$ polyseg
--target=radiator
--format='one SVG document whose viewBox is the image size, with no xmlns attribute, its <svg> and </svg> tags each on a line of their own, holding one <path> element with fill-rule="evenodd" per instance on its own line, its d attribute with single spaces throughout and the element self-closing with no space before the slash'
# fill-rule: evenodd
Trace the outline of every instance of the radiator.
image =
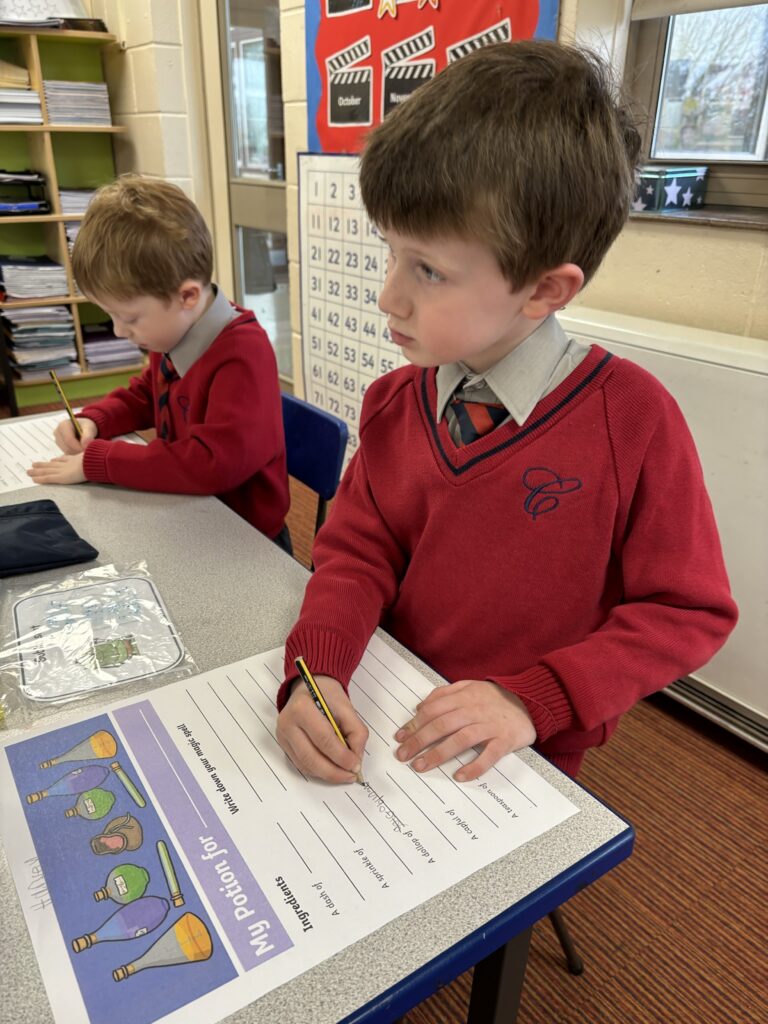
<svg viewBox="0 0 768 1024">
<path fill-rule="evenodd" d="M 559 321 L 570 336 L 601 346 L 644 367 L 661 381 L 681 405 L 697 445 L 718 524 L 733 592 L 740 609 L 740 620 L 723 649 L 699 671 L 670 685 L 668 694 L 760 748 L 768 752 L 768 342 L 575 306 L 559 314 Z"/>
</svg>

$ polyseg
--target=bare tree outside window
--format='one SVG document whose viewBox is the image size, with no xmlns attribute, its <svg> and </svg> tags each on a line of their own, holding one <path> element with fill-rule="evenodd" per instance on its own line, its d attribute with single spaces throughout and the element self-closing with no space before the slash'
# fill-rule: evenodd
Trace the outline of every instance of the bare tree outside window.
<svg viewBox="0 0 768 1024">
<path fill-rule="evenodd" d="M 652 157 L 697 160 L 765 161 L 768 157 L 768 104 L 765 99 L 768 79 L 768 4 L 672 16 L 670 21 L 652 150 Z"/>
</svg>

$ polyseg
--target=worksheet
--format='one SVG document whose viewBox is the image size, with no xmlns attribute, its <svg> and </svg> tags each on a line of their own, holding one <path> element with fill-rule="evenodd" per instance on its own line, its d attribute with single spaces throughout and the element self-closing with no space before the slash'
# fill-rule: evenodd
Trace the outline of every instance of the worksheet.
<svg viewBox="0 0 768 1024">
<path fill-rule="evenodd" d="M 26 472 L 34 461 L 48 461 L 62 454 L 54 440 L 53 433 L 60 421 L 67 419 L 67 413 L 13 418 L 4 421 L 0 426 L 0 493 L 36 486 Z M 144 443 L 137 435 L 132 434 L 119 438 L 134 443 Z"/>
<path fill-rule="evenodd" d="M 371 731 L 362 767 L 364 784 L 329 786 L 303 777 L 277 746 L 274 699 L 282 676 L 282 648 L 171 685 L 52 730 L 42 731 L 0 748 L 0 831 L 56 1020 L 65 1024 L 147 1024 L 152 1021 L 212 1024 L 577 813 L 578 809 L 516 756 L 508 755 L 478 781 L 461 785 L 452 780 L 459 760 L 421 776 L 396 760 L 394 734 L 431 689 L 431 683 L 375 636 L 353 678 L 350 697 Z"/>
</svg>

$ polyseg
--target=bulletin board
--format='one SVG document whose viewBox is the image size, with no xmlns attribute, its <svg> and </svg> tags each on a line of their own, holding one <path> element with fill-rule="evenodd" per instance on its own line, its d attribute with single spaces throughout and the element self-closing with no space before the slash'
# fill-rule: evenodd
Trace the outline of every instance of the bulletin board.
<svg viewBox="0 0 768 1024">
<path fill-rule="evenodd" d="M 347 462 L 357 449 L 360 410 L 365 391 L 374 379 L 408 362 L 391 340 L 384 315 L 378 310 L 378 295 L 385 276 L 387 250 L 367 216 L 360 200 L 357 155 L 299 154 L 299 199 L 303 381 L 306 400 L 342 418 L 349 427 Z"/>
<path fill-rule="evenodd" d="M 365 133 L 420 85 L 450 63 L 483 46 L 494 43 L 533 38 L 556 38 L 559 0 L 389 0 L 311 0 L 305 6 L 309 149 L 313 152 L 359 152 Z"/>
</svg>

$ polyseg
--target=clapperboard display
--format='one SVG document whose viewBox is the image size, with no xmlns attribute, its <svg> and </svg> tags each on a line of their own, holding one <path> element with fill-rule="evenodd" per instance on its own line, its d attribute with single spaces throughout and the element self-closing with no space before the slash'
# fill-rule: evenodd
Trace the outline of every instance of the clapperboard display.
<svg viewBox="0 0 768 1024">
<path fill-rule="evenodd" d="M 447 49 L 448 63 L 453 62 L 480 48 L 497 43 L 510 42 L 512 38 L 511 22 L 508 17 L 483 31 L 454 44 Z"/>
<path fill-rule="evenodd" d="M 373 4 L 373 0 L 326 0 L 326 13 L 328 17 L 340 16 L 363 10 L 368 10 L 372 8 Z"/>
<path fill-rule="evenodd" d="M 368 66 L 355 68 L 350 66 L 371 56 L 371 36 L 366 36 L 326 60 L 326 72 L 328 79 L 328 124 L 336 126 L 351 125 L 370 125 L 372 121 L 372 68 Z"/>
<path fill-rule="evenodd" d="M 357 448 L 360 410 L 366 388 L 379 376 L 408 362 L 391 340 L 384 315 L 378 310 L 378 296 L 386 271 L 386 249 L 364 211 L 359 196 L 358 157 L 326 154 L 299 154 L 299 195 L 301 279 L 302 361 L 306 400 L 343 418 L 349 427 L 347 462 Z"/>
<path fill-rule="evenodd" d="M 382 51 L 383 84 L 382 89 L 382 119 L 394 107 L 407 98 L 420 85 L 435 76 L 436 63 L 434 59 L 416 60 L 435 48 L 435 30 L 431 27 Z"/>
</svg>

